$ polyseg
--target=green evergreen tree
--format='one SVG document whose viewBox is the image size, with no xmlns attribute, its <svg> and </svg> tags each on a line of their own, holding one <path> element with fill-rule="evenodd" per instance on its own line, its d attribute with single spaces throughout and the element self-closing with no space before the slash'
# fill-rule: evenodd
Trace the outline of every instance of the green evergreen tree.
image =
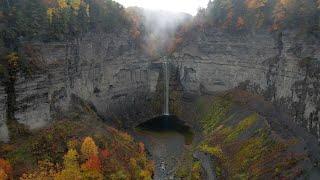
<svg viewBox="0 0 320 180">
<path fill-rule="evenodd" d="M 47 26 L 46 13 L 46 9 L 43 5 L 39 0 L 29 0 L 27 1 L 20 1 L 17 8 L 16 17 L 16 28 L 18 31 L 18 35 L 23 37 L 27 39 L 33 39 L 38 38 L 44 35 Z"/>
</svg>

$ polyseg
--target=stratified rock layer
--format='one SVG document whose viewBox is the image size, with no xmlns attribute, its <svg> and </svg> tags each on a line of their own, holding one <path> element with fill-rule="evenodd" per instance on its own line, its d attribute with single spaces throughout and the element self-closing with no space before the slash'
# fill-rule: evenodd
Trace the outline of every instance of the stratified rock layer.
<svg viewBox="0 0 320 180">
<path fill-rule="evenodd" d="M 192 31 L 186 38 L 180 49 L 172 57 L 174 62 L 179 68 L 181 83 L 185 91 L 202 92 L 222 91 L 234 88 L 239 87 L 264 96 L 267 100 L 271 100 L 287 111 L 292 115 L 294 121 L 305 127 L 310 131 L 318 136 L 320 135 L 319 115 L 320 103 L 319 99 L 320 73 L 320 40 L 314 37 L 299 37 L 299 34 L 291 31 L 276 34 L 272 34 L 268 32 L 262 32 L 254 34 L 230 34 L 213 29 L 201 31 Z"/>
<path fill-rule="evenodd" d="M 90 34 L 80 40 L 68 43 L 26 44 L 24 47 L 23 52 L 31 51 L 28 61 L 36 64 L 38 70 L 30 76 L 21 75 L 15 84 L 17 108 L 15 115 L 19 122 L 27 125 L 31 128 L 38 128 L 44 126 L 53 119 L 61 114 L 60 112 L 67 110 L 72 96 L 76 96 L 93 104 L 99 114 L 105 118 L 116 116 L 120 114 L 130 120 L 134 121 L 133 115 L 140 109 L 144 109 L 146 114 L 155 112 L 146 112 L 146 108 L 149 96 L 155 89 L 158 79 L 159 74 L 157 69 L 152 69 L 150 59 L 137 49 L 133 41 L 131 41 L 129 33 L 125 32 L 117 34 Z"/>
<path fill-rule="evenodd" d="M 37 68 L 32 67 L 31 75 L 20 74 L 15 84 L 16 100 L 15 117 L 21 122 L 33 128 L 43 127 L 67 109 L 73 95 L 91 103 L 96 109 L 99 115 L 107 120 L 111 117 L 124 120 L 124 125 L 129 126 L 139 119 L 150 118 L 162 112 L 155 112 L 151 107 L 150 98 L 159 86 L 159 70 L 161 66 L 152 64 L 152 60 L 147 56 L 131 38 L 127 30 L 116 34 L 101 34 L 93 33 L 71 42 L 51 43 L 25 43 L 20 49 L 28 64 Z M 212 28 L 204 30 L 194 30 L 185 36 L 184 42 L 171 57 L 172 64 L 178 69 L 175 75 L 182 87 L 183 92 L 196 92 L 201 93 L 222 91 L 238 87 L 263 96 L 268 100 L 273 101 L 279 108 L 288 111 L 293 121 L 308 129 L 308 131 L 320 137 L 319 111 L 320 107 L 319 93 L 320 81 L 320 41 L 314 37 L 300 37 L 299 33 L 288 31 L 280 33 L 260 32 L 253 34 L 231 34 Z"/>
</svg>

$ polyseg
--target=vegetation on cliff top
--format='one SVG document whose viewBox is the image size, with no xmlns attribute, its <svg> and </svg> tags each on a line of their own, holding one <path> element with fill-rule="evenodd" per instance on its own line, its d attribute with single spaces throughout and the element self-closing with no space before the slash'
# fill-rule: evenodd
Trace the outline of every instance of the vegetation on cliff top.
<svg viewBox="0 0 320 180">
<path fill-rule="evenodd" d="M 34 55 L 34 50 L 29 44 L 21 48 L 21 44 L 25 42 L 34 42 L 67 41 L 82 37 L 85 33 L 92 32 L 119 32 L 130 27 L 130 22 L 122 5 L 111 0 L 5 0 L 0 2 L 0 84 L 6 86 L 8 97 L 8 123 L 12 123 L 14 127 L 17 123 L 13 117 L 15 98 L 14 85 L 16 80 L 17 72 L 30 75 L 35 69 L 43 68 L 43 64 L 39 63 L 39 59 L 30 58 L 26 62 L 27 57 Z"/>
<path fill-rule="evenodd" d="M 0 74 L 8 78 L 8 74 L 11 68 L 8 64 L 6 56 L 19 51 L 18 47 L 24 42 L 35 41 L 39 42 L 62 41 L 75 40 L 73 39 L 82 37 L 85 33 L 92 32 L 121 32 L 122 29 L 129 29 L 130 21 L 122 5 L 111 0 L 30 0 L 26 1 L 22 0 L 6 0 L 0 2 L 0 61 L 1 67 Z M 26 62 L 20 61 L 20 65 L 28 66 L 33 62 Z M 26 51 L 22 56 L 28 55 Z"/>
<path fill-rule="evenodd" d="M 129 24 L 125 16 L 124 8 L 119 4 L 111 0 L 41 0 L 30 0 L 26 1 L 18 0 L 9 0 L 7 1 L 2 1 L 1 10 L 0 8 L 2 26 L 1 31 L 3 43 L 8 47 L 12 46 L 16 41 L 27 40 L 53 41 L 60 40 L 64 40 L 76 37 L 88 31 L 104 31 L 108 32 L 113 31 L 117 31 L 125 27 Z"/>
<path fill-rule="evenodd" d="M 199 11 L 197 18 L 197 23 L 200 25 L 207 25 L 216 27 L 220 27 L 229 31 L 242 30 L 249 30 L 253 31 L 261 29 L 267 29 L 271 31 L 287 29 L 298 29 L 310 33 L 319 33 L 320 27 L 320 2 L 315 0 L 215 0 L 209 2 L 208 7 Z"/>
</svg>

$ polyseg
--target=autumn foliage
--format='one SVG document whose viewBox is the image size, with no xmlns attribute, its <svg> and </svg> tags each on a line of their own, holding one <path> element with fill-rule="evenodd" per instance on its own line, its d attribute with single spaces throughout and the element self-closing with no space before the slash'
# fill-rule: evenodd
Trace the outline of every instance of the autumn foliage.
<svg viewBox="0 0 320 180">
<path fill-rule="evenodd" d="M 111 156 L 110 152 L 106 149 L 104 149 L 100 151 L 100 153 L 103 158 L 107 158 Z"/>
<path fill-rule="evenodd" d="M 55 121 L 49 127 L 34 132 L 28 137 L 21 139 L 16 143 L 0 145 L 0 153 L 3 159 L 0 159 L 0 173 L 2 177 L 7 177 L 16 179 L 27 180 L 78 179 L 141 179 L 140 175 L 153 175 L 153 163 L 147 157 L 143 144 L 135 142 L 132 136 L 127 133 L 118 130 L 107 125 L 95 116 L 90 116 L 91 110 L 84 104 L 80 104 L 77 112 L 82 112 L 80 116 L 76 115 L 68 118 Z M 134 159 L 137 162 L 135 168 L 130 165 L 130 159 Z"/>
<path fill-rule="evenodd" d="M 51 180 L 55 178 L 57 174 L 61 169 L 61 168 L 62 167 L 57 164 L 52 163 L 48 160 L 38 161 L 38 169 L 35 170 L 31 172 L 23 174 L 21 178 L 20 176 L 20 180 Z"/>
<path fill-rule="evenodd" d="M 19 58 L 17 53 L 13 52 L 13 53 L 8 54 L 6 57 L 9 67 L 13 69 L 16 69 L 18 65 L 18 62 Z"/>
<path fill-rule="evenodd" d="M 12 175 L 11 172 L 12 174 L 12 168 L 9 162 L 4 159 L 0 158 L 0 179 L 2 180 L 11 179 Z"/>
<path fill-rule="evenodd" d="M 299 28 L 303 30 L 315 31 L 320 29 L 319 16 L 319 1 L 309 0 L 234 0 L 217 0 L 209 2 L 207 10 L 199 11 L 198 15 L 205 19 L 204 23 L 211 26 L 218 27 L 231 31 L 242 30 L 247 30 L 254 31 L 263 28 L 271 31 L 280 30 L 287 28 Z"/>
<path fill-rule="evenodd" d="M 98 149 L 94 141 L 91 137 L 86 137 L 84 140 L 84 141 L 81 147 L 81 152 L 83 156 L 87 159 L 93 156 L 97 156 L 98 154 Z"/>
<path fill-rule="evenodd" d="M 65 40 L 78 37 L 87 32 L 92 31 L 100 31 L 109 32 L 121 29 L 125 27 L 129 24 L 123 6 L 112 0 L 95 0 L 91 1 L 87 0 L 30 0 L 26 1 L 20 0 L 11 1 L 2 2 L 1 15 L 2 24 L 4 27 L 0 37 L 7 47 L 11 49 L 17 46 L 19 41 L 24 40 L 31 40 L 50 41 Z"/>
<path fill-rule="evenodd" d="M 83 164 L 82 164 L 81 168 L 85 170 L 91 170 L 99 172 L 101 172 L 101 162 L 98 156 L 92 156 Z"/>
<path fill-rule="evenodd" d="M 117 141 L 110 142 L 112 144 L 107 143 L 108 149 L 105 147 L 100 149 L 96 144 L 93 138 L 86 136 L 82 142 L 79 155 L 77 148 L 77 140 L 74 139 L 67 142 L 69 149 L 63 158 L 63 163 L 62 165 L 51 163 L 49 160 L 39 161 L 37 169 L 24 174 L 19 178 L 22 180 L 68 180 L 91 179 L 101 180 L 106 178 L 109 179 L 142 179 L 147 180 L 151 179 L 153 172 L 153 163 L 149 162 L 146 156 L 143 142 L 135 145 L 130 145 L 133 141 L 132 137 L 125 133 L 120 132 L 112 128 L 108 129 L 113 132 Z M 1 159 L 0 162 L 0 175 L 7 177 L 11 172 L 11 168 L 7 162 Z"/>
<path fill-rule="evenodd" d="M 72 149 L 67 152 L 67 153 L 64 157 L 64 169 L 55 176 L 55 180 L 68 180 L 66 179 L 74 180 L 81 179 L 82 175 L 81 174 L 80 167 L 78 161 L 78 154 L 76 150 Z"/>
</svg>

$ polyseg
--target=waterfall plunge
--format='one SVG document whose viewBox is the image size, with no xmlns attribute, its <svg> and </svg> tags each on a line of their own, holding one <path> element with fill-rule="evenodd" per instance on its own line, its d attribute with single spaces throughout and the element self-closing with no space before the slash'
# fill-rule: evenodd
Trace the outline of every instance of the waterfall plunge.
<svg viewBox="0 0 320 180">
<path fill-rule="evenodd" d="M 170 79 L 169 74 L 169 68 L 167 59 L 166 58 L 163 65 L 165 66 L 163 67 L 164 69 L 165 82 L 164 84 L 165 88 L 164 86 L 164 115 L 169 116 L 169 83 Z"/>
</svg>

